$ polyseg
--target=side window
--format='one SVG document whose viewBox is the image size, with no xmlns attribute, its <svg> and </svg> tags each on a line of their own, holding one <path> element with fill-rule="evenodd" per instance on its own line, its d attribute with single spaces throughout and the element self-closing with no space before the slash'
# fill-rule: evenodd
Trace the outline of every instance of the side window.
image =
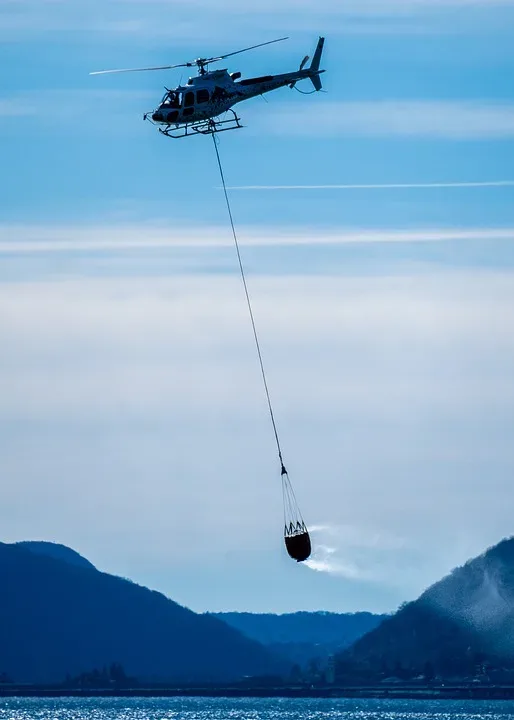
<svg viewBox="0 0 514 720">
<path fill-rule="evenodd" d="M 194 92 L 190 91 L 186 93 L 185 92 L 184 107 L 189 107 L 194 105 Z"/>
<path fill-rule="evenodd" d="M 197 102 L 198 104 L 205 103 L 209 102 L 209 91 L 206 89 L 202 89 L 197 91 Z"/>
</svg>

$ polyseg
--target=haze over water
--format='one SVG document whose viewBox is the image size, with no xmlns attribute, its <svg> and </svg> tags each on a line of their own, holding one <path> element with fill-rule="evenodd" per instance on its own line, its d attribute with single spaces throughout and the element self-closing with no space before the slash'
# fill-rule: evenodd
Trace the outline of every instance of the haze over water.
<svg viewBox="0 0 514 720">
<path fill-rule="evenodd" d="M 468 720 L 509 720 L 514 717 L 514 701 L 441 701 L 353 699 L 288 699 L 164 698 L 97 698 L 75 699 L 8 698 L 0 700 L 0 720 L 86 720 L 169 720 L 226 720 L 276 720 L 330 720 L 343 717 L 347 720 Z"/>
</svg>

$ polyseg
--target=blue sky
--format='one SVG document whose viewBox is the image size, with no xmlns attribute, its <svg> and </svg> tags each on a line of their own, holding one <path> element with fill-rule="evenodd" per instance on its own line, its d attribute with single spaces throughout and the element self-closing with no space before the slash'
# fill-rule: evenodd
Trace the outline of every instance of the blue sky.
<svg viewBox="0 0 514 720">
<path fill-rule="evenodd" d="M 4 540 L 49 539 L 72 545 L 101 568 L 152 586 L 196 610 L 391 610 L 456 565 L 512 532 L 514 360 L 514 95 L 513 2 L 505 0 L 364 0 L 313 2 L 125 0 L 0 0 L 0 61 L 4 69 L 0 100 L 0 476 L 4 479 L 0 516 Z M 227 68 L 249 75 L 292 70 L 325 34 L 323 93 L 306 97 L 286 89 L 239 106 L 245 129 L 220 136 L 220 150 L 232 199 L 286 461 L 316 546 L 311 567 L 293 564 L 282 550 L 280 477 L 211 140 L 168 141 L 141 120 L 182 72 L 90 77 L 88 72 L 102 68 L 170 64 L 263 42 L 286 34 L 290 40 L 233 58 Z"/>
</svg>

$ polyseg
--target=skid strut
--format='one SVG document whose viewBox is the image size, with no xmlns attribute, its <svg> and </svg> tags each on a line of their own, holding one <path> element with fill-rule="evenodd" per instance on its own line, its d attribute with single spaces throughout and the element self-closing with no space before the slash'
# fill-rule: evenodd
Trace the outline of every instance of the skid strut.
<svg viewBox="0 0 514 720">
<path fill-rule="evenodd" d="M 185 137 L 197 135 L 213 135 L 220 132 L 241 128 L 243 127 L 240 123 L 241 119 L 236 114 L 233 110 L 228 110 L 233 116 L 225 120 L 216 120 L 212 119 L 200 121 L 182 126 L 178 125 L 168 125 L 165 129 L 159 128 L 160 133 L 168 137 L 175 139 L 179 139 Z"/>
</svg>

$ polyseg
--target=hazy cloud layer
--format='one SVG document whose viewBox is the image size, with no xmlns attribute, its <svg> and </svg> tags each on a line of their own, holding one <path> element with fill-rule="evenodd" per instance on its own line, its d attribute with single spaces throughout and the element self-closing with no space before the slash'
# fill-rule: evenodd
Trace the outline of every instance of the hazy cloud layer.
<svg viewBox="0 0 514 720">
<path fill-rule="evenodd" d="M 346 184 L 312 185 L 263 185 L 231 186 L 228 190 L 251 191 L 297 190 L 401 190 L 420 189 L 424 190 L 453 188 L 457 189 L 514 187 L 514 180 L 500 180 L 498 181 L 454 182 L 411 183 L 381 184 Z"/>
<path fill-rule="evenodd" d="M 168 223 L 159 224 L 154 222 L 146 225 L 62 226 L 50 226 L 0 225 L 0 253 L 24 253 L 41 254 L 66 251 L 71 252 L 115 250 L 169 248 L 233 247 L 233 240 L 226 227 L 208 227 L 170 228 Z M 332 228 L 300 227 L 274 228 L 241 226 L 238 230 L 241 245 L 258 247 L 300 245 L 343 245 L 351 243 L 419 243 L 456 241 L 495 240 L 514 241 L 514 228 L 507 227 L 487 228 L 406 228 Z"/>
<path fill-rule="evenodd" d="M 122 90 L 91 87 L 87 89 L 77 90 L 72 88 L 19 92 L 12 96 L 0 98 L 0 120 L 7 121 L 10 117 L 22 118 L 31 123 L 37 118 L 39 127 L 44 123 L 47 129 L 66 128 L 67 132 L 80 134 L 92 130 L 105 132 L 107 122 L 114 123 L 125 120 L 140 127 L 143 109 L 151 110 L 160 99 L 155 91 Z M 80 126 L 76 122 L 80 116 L 81 120 Z"/>
<path fill-rule="evenodd" d="M 194 607 L 212 607 L 206 561 L 226 572 L 227 590 L 216 590 L 217 605 L 259 608 L 260 600 L 252 583 L 235 593 L 231 581 L 254 556 L 256 583 L 276 572 L 280 601 L 262 597 L 261 609 L 285 608 L 284 593 L 290 581 L 305 589 L 300 606 L 319 607 L 319 586 L 281 561 L 279 474 L 239 279 L 200 276 L 168 279 L 76 280 L 0 286 L 1 402 L 1 474 L 6 480 L 0 517 L 6 538 L 43 537 L 71 543 L 112 569 L 155 584 Z M 510 530 L 510 482 L 514 461 L 509 431 L 514 400 L 512 369 L 514 362 L 514 285 L 511 274 L 448 273 L 440 276 L 376 278 L 252 278 L 251 288 L 274 402 L 289 469 L 309 524 L 355 530 L 314 532 L 317 546 L 312 567 L 358 583 L 381 582 L 399 600 L 411 596 L 440 573 Z M 325 607 L 352 609 L 352 603 L 327 590 Z"/>
<path fill-rule="evenodd" d="M 277 30 L 292 32 L 312 32 L 313 26 L 319 26 L 319 33 L 330 23 L 330 33 L 349 33 L 429 32 L 433 30 L 459 32 L 466 26 L 479 30 L 490 21 L 500 28 L 502 14 L 510 11 L 513 6 L 512 0 L 353 0 L 344 4 L 331 0 L 319 6 L 309 0 L 251 1 L 243 4 L 234 0 L 144 0 L 112 0 L 106 3 L 96 0 L 68 2 L 60 0 L 4 0 L 0 4 L 0 32 L 6 40 L 20 40 L 34 34 L 73 32 L 81 31 L 103 36 L 173 37 L 174 47 L 194 40 L 203 41 L 210 39 L 209 24 L 211 20 L 223 18 L 225 22 L 219 26 L 219 35 L 230 38 L 231 28 L 240 27 L 250 14 L 254 24 L 254 33 L 262 35 L 268 31 L 270 20 Z"/>
<path fill-rule="evenodd" d="M 392 100 L 370 101 L 361 102 L 325 101 L 320 108 L 318 103 L 306 105 L 299 114 L 296 104 L 275 103 L 273 111 L 254 105 L 247 109 L 251 120 L 248 132 L 253 136 L 265 133 L 273 135 L 314 135 L 331 136 L 427 138 L 458 141 L 489 140 L 507 140 L 514 137 L 514 103 L 488 101 L 430 100 Z M 74 133 L 74 120 L 79 116 L 85 118 L 79 132 L 94 130 L 105 134 L 107 118 L 112 124 L 125 119 L 129 130 L 139 132 L 142 112 L 153 108 L 158 100 L 155 91 L 141 91 L 102 89 L 97 87 L 84 90 L 52 90 L 19 94 L 15 96 L 0 98 L 0 118 L 24 117 L 31 121 L 35 117 L 48 124 L 66 126 L 68 132 Z M 112 131 L 120 129 L 115 124 Z"/>
<path fill-rule="evenodd" d="M 318 135 L 331 136 L 344 135 L 348 136 L 434 138 L 445 140 L 457 140 L 504 139 L 514 137 L 514 104 L 487 101 L 386 100 L 358 102 L 324 102 L 321 113 L 319 107 L 308 106 L 299 113 L 295 107 L 289 106 L 276 107 L 272 117 L 268 114 L 259 111 L 258 123 L 268 131 L 276 134 Z"/>
</svg>

